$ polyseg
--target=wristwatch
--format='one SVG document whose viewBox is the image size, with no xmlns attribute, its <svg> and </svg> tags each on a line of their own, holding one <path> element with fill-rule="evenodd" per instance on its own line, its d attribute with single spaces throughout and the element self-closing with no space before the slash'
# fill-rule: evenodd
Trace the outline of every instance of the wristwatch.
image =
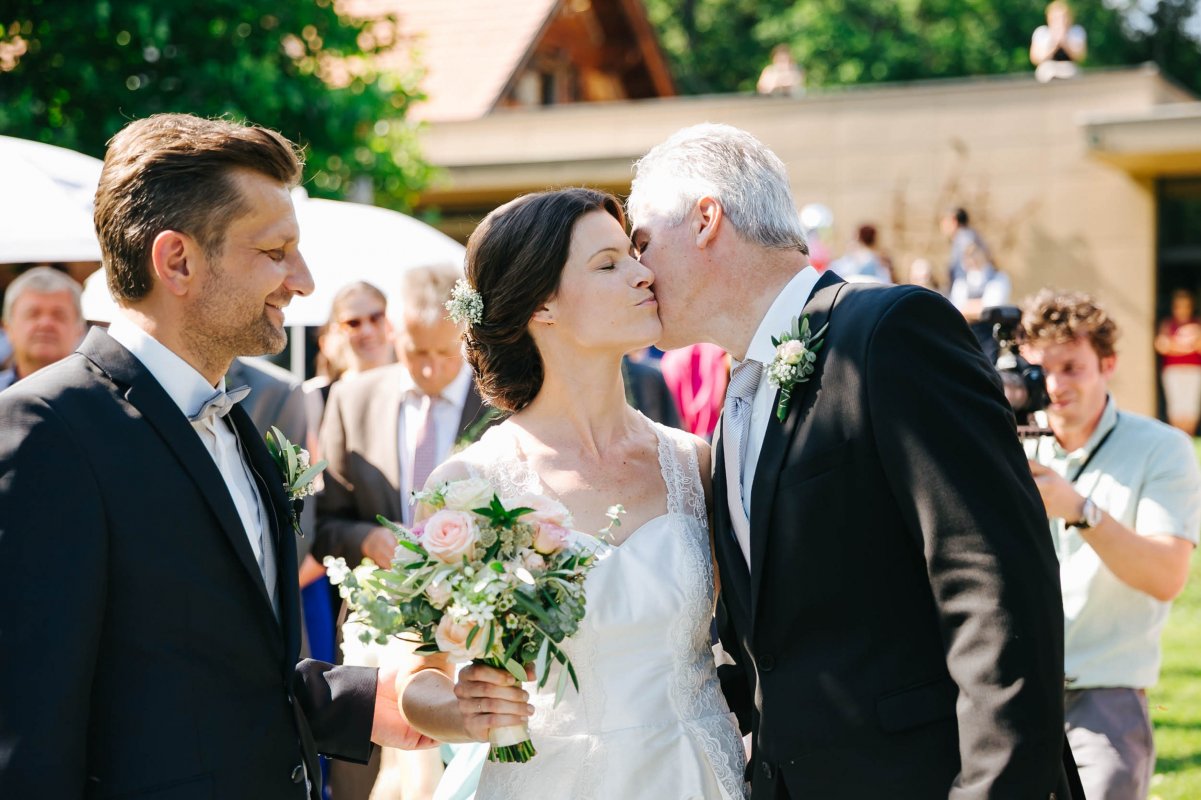
<svg viewBox="0 0 1201 800">
<path fill-rule="evenodd" d="M 1102 510 L 1090 498 L 1086 498 L 1081 509 L 1081 519 L 1075 522 L 1068 524 L 1068 527 L 1073 527 L 1079 529 L 1088 529 L 1093 528 L 1100 524 L 1102 517 Z"/>
</svg>

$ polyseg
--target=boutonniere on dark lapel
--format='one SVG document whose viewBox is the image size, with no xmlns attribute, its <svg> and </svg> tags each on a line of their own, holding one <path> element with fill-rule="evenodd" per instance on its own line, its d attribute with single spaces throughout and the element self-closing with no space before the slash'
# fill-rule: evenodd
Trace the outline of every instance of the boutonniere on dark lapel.
<svg viewBox="0 0 1201 800">
<path fill-rule="evenodd" d="M 303 537 L 299 519 L 303 506 L 303 498 L 316 493 L 314 485 L 315 478 L 327 467 L 327 461 L 323 460 L 311 465 L 308 451 L 290 442 L 277 427 L 273 426 L 265 436 L 268 449 L 282 475 L 285 492 L 292 507 L 292 523 L 295 533 Z"/>
<path fill-rule="evenodd" d="M 828 322 L 815 332 L 810 329 L 808 314 L 799 319 L 793 318 L 791 328 L 771 340 L 776 349 L 774 357 L 767 369 L 769 382 L 780 389 L 776 412 L 777 419 L 782 422 L 786 419 L 794 386 L 807 381 L 814 371 L 817 354 L 824 343 L 824 335 L 828 327 Z"/>
</svg>

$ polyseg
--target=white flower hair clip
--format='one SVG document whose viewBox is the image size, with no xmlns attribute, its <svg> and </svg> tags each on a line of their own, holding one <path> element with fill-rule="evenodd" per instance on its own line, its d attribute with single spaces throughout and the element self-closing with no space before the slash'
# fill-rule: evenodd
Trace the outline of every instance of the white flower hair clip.
<svg viewBox="0 0 1201 800">
<path fill-rule="evenodd" d="M 482 322 L 484 308 L 482 296 L 467 280 L 460 278 L 456 283 L 452 291 L 451 298 L 443 305 L 449 313 L 449 319 L 458 324 L 465 321 L 471 324 L 478 324 Z"/>
</svg>

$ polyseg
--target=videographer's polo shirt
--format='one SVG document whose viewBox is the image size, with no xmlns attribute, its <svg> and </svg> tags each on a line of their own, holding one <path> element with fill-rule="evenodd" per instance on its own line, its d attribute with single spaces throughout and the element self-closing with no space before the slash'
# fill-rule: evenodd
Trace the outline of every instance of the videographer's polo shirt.
<svg viewBox="0 0 1201 800">
<path fill-rule="evenodd" d="M 1095 431 L 1083 447 L 1067 454 L 1052 436 L 1037 440 L 1035 460 L 1071 480 L 1094 449 L 1102 445 L 1073 484 L 1080 495 L 1091 498 L 1105 512 L 1140 535 L 1172 535 L 1197 544 L 1201 525 L 1201 473 L 1191 439 L 1178 430 L 1149 417 L 1118 411 L 1111 396 Z M 1147 688 L 1157 683 L 1161 659 L 1160 637 L 1172 603 L 1159 601 L 1119 580 L 1084 540 L 1079 529 L 1066 527 L 1061 519 L 1050 520 L 1059 562 L 1065 615 L 1065 673 L 1072 688 L 1126 687 Z"/>
</svg>

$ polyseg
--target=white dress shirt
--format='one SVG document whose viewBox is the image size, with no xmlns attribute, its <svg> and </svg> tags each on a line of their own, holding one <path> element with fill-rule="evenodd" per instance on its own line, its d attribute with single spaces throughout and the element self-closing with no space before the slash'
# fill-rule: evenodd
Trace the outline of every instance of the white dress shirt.
<svg viewBox="0 0 1201 800">
<path fill-rule="evenodd" d="M 404 524 L 411 524 L 412 506 L 410 501 L 412 493 L 424 487 L 413 487 L 411 469 L 422 422 L 422 405 L 423 393 L 417 388 L 408 372 L 404 370 L 402 388 L 403 396 L 398 423 L 398 444 L 401 504 L 405 517 Z M 459 373 L 438 396 L 434 410 L 434 418 L 437 453 L 436 463 L 441 464 L 451 453 L 455 445 L 463 411 L 470 388 L 472 377 L 470 367 L 465 363 Z"/>
<path fill-rule="evenodd" d="M 778 295 L 761 321 L 747 349 L 745 360 L 756 360 L 764 365 L 763 376 L 753 397 L 750 428 L 745 448 L 746 456 L 744 465 L 737 465 L 737 454 L 728 448 L 724 448 L 729 504 L 734 531 L 745 559 L 750 563 L 749 521 L 751 512 L 751 496 L 757 463 L 769 421 L 774 414 L 774 401 L 778 388 L 769 381 L 766 368 L 774 359 L 775 349 L 770 339 L 791 330 L 793 319 L 799 316 L 821 274 L 812 267 L 806 267 L 794 276 Z M 738 477 L 740 472 L 745 493 L 741 492 Z M 742 362 L 732 364 L 735 368 Z"/>
<path fill-rule="evenodd" d="M 265 533 L 267 526 L 267 511 L 258 492 L 238 440 L 228 419 L 213 416 L 203 421 L 190 423 L 216 464 L 225 482 L 263 577 L 277 615 L 279 611 L 274 549 Z M 119 314 L 108 329 L 108 334 L 142 363 L 186 417 L 194 416 L 216 390 L 225 391 L 224 377 L 215 388 L 197 371 L 179 356 L 124 316 Z"/>
</svg>

